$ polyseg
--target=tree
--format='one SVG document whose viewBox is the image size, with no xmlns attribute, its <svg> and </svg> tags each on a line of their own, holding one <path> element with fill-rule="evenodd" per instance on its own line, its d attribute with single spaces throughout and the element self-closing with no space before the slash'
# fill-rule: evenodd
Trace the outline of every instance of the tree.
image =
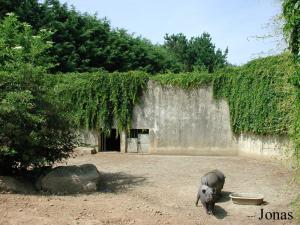
<svg viewBox="0 0 300 225">
<path fill-rule="evenodd" d="M 154 45 L 149 41 L 140 37 L 136 37 L 122 29 L 112 29 L 109 22 L 105 19 L 98 19 L 95 15 L 81 14 L 73 8 L 69 8 L 66 4 L 62 4 L 57 0 L 47 0 L 43 3 L 39 3 L 38 0 L 14 0 L 10 1 L 4 0 L 0 0 L 0 19 L 4 17 L 6 12 L 13 12 L 18 16 L 21 21 L 29 23 L 32 27 L 34 33 L 43 28 L 53 31 L 52 38 L 53 46 L 49 51 L 55 65 L 51 71 L 54 72 L 93 71 L 101 68 L 111 72 L 116 71 L 143 70 L 151 73 L 155 73 L 169 71 L 178 71 L 179 62 L 174 55 L 158 46 Z"/>
<path fill-rule="evenodd" d="M 0 0 L 0 20 L 4 18 L 8 12 L 9 13 L 14 12 L 19 17 L 20 21 L 26 22 L 31 25 L 36 29 L 40 29 L 42 25 L 42 10 L 41 6 L 37 0 Z"/>
<path fill-rule="evenodd" d="M 76 143 L 74 134 L 68 121 L 63 115 L 64 109 L 58 101 L 50 95 L 48 82 L 50 78 L 45 73 L 51 64 L 51 57 L 47 56 L 47 51 L 51 45 L 46 40 L 48 33 L 44 30 L 38 32 L 39 36 L 32 36 L 32 27 L 27 24 L 19 22 L 14 14 L 9 14 L 0 24 L 0 85 L 1 89 L 0 96 L 0 169 L 1 173 L 10 173 L 16 170 L 52 164 L 56 161 L 68 157 Z"/>
<path fill-rule="evenodd" d="M 282 10 L 283 10 L 282 14 L 285 21 L 284 22 L 284 27 L 283 27 L 285 35 L 292 53 L 296 56 L 299 56 L 300 48 L 300 4 L 299 0 L 284 0 L 282 4 Z"/>
<path fill-rule="evenodd" d="M 105 67 L 109 72 L 117 71 L 121 71 L 123 72 L 133 70 L 138 70 L 145 71 L 151 73 L 155 73 L 164 72 L 168 70 L 173 71 L 178 71 L 177 65 L 165 50 L 159 46 L 153 45 L 149 40 L 139 37 L 134 37 L 133 35 L 129 34 L 123 29 L 116 29 L 111 32 L 106 50 L 107 56 L 107 63 Z"/>
<path fill-rule="evenodd" d="M 8 16 L 4 19 L 0 25 L 0 67 L 4 70 L 16 70 L 22 68 L 24 64 L 30 64 L 42 68 L 46 70 L 50 69 L 53 65 L 52 63 L 53 59 L 47 54 L 52 45 L 52 41 L 46 41 L 49 40 L 52 33 L 44 29 L 37 32 L 37 35 L 33 35 L 33 29 L 29 24 L 20 22 L 15 14 L 11 13 L 8 13 Z"/>
<path fill-rule="evenodd" d="M 188 70 L 187 66 L 188 64 L 188 52 L 189 44 L 188 40 L 184 34 L 180 33 L 178 34 L 171 34 L 173 35 L 166 34 L 164 38 L 165 39 L 164 46 L 170 53 L 171 54 L 181 63 L 181 70 Z"/>
<path fill-rule="evenodd" d="M 175 55 L 179 62 L 183 64 L 183 70 L 189 71 L 198 70 L 208 70 L 211 74 L 216 68 L 224 67 L 227 63 L 227 59 L 228 49 L 225 50 L 224 53 L 219 49 L 216 50 L 215 46 L 212 42 L 212 40 L 209 33 L 204 33 L 198 37 L 192 37 L 189 41 L 184 34 L 180 33 L 175 35 L 165 35 L 165 41 L 164 45 L 169 51 Z"/>
<path fill-rule="evenodd" d="M 107 56 L 105 51 L 105 47 L 109 45 L 108 40 L 110 32 L 110 23 L 106 20 L 100 20 L 93 16 L 78 13 L 74 8 L 69 9 L 66 4 L 62 5 L 56 0 L 48 0 L 41 6 L 43 9 L 43 27 L 51 30 L 54 32 L 52 36 L 54 44 L 51 50 L 51 55 L 56 58 L 57 65 L 53 71 L 67 72 L 78 71 L 90 71 L 96 68 L 100 68 L 105 66 Z"/>
</svg>

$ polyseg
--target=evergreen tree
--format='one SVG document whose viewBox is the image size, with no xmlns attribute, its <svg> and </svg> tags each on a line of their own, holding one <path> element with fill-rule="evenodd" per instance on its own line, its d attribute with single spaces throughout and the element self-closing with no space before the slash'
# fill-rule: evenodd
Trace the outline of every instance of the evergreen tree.
<svg viewBox="0 0 300 225">
<path fill-rule="evenodd" d="M 181 64 L 183 64 L 183 69 L 187 71 L 200 70 L 206 70 L 211 73 L 217 68 L 224 67 L 227 63 L 227 59 L 228 49 L 225 50 L 224 53 L 219 49 L 216 50 L 216 48 L 212 41 L 210 34 L 204 33 L 198 37 L 192 37 L 189 41 L 184 34 L 180 33 L 175 35 L 165 35 L 165 41 L 164 45 L 169 51 L 173 53 Z"/>
</svg>

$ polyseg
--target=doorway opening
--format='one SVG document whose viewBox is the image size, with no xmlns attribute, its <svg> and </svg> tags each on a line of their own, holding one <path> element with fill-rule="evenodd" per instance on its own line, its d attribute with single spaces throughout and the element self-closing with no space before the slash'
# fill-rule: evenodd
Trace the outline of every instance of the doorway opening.
<svg viewBox="0 0 300 225">
<path fill-rule="evenodd" d="M 149 129 L 131 129 L 127 139 L 127 152 L 136 153 L 147 153 L 149 149 L 149 142 L 150 144 L 149 137 Z"/>
<path fill-rule="evenodd" d="M 103 134 L 101 134 L 101 140 L 100 151 L 120 151 L 120 135 L 117 134 L 117 130 L 112 128 L 110 136 L 106 136 Z"/>
</svg>

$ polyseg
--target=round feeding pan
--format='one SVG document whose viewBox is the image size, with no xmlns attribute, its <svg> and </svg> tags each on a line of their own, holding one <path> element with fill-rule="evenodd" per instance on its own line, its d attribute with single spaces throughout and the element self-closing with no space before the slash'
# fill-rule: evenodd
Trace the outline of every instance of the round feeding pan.
<svg viewBox="0 0 300 225">
<path fill-rule="evenodd" d="M 243 205 L 260 205 L 264 202 L 263 201 L 264 196 L 260 194 L 254 193 L 234 193 L 230 194 L 230 196 L 231 198 L 233 203 Z"/>
</svg>

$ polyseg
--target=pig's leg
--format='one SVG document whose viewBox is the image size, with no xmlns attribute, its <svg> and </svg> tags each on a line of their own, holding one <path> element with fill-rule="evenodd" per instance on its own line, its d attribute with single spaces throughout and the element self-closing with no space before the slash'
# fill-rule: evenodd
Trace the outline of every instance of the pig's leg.
<svg viewBox="0 0 300 225">
<path fill-rule="evenodd" d="M 198 201 L 199 203 L 200 195 L 198 191 L 197 198 L 195 204 L 197 207 L 198 205 Z"/>
<path fill-rule="evenodd" d="M 208 203 L 204 202 L 202 202 L 203 207 L 204 207 L 207 214 L 211 214 L 209 212 L 209 207 Z"/>
</svg>

